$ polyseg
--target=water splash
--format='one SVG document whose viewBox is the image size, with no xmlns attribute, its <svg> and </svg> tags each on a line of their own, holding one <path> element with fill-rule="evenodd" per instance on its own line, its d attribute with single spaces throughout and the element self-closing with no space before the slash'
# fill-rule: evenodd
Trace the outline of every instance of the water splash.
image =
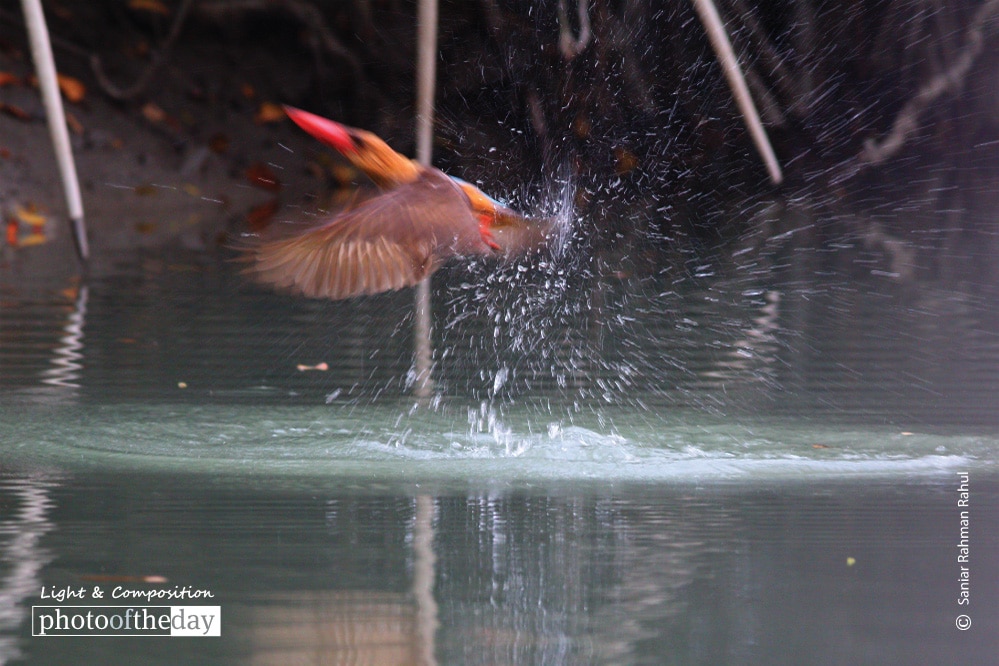
<svg viewBox="0 0 999 666">
<path fill-rule="evenodd" d="M 444 352 L 448 365 L 479 368 L 480 386 L 467 386 L 473 396 L 496 402 L 530 389 L 533 385 L 546 385 L 554 381 L 568 388 L 579 374 L 587 354 L 581 340 L 576 339 L 580 322 L 589 310 L 586 285 L 590 273 L 591 254 L 589 240 L 582 231 L 582 222 L 575 209 L 576 183 L 566 174 L 552 183 L 543 203 L 532 207 L 547 215 L 550 222 L 549 242 L 543 250 L 500 264 L 475 263 L 468 267 L 468 278 L 449 290 L 442 334 Z M 461 339 L 467 346 L 461 349 L 450 343 Z"/>
</svg>

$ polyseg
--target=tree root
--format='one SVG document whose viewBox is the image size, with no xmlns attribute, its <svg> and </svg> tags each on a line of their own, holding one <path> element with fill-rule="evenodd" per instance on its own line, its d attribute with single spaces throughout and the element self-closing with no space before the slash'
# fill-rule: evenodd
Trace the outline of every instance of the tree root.
<svg viewBox="0 0 999 666">
<path fill-rule="evenodd" d="M 858 157 L 860 164 L 875 165 L 882 163 L 897 153 L 903 146 L 911 135 L 918 129 L 920 116 L 929 105 L 946 93 L 952 93 L 960 88 L 973 63 L 980 54 L 984 44 L 984 31 L 985 23 L 994 16 L 999 8 L 999 0 L 988 0 L 985 4 L 981 5 L 967 28 L 964 46 L 946 69 L 936 74 L 920 87 L 916 93 L 904 106 L 895 119 L 887 135 L 879 140 L 871 138 L 866 141 Z"/>
<path fill-rule="evenodd" d="M 90 62 L 91 68 L 100 87 L 108 96 L 120 101 L 127 101 L 133 99 L 143 93 L 156 73 L 168 58 L 169 54 L 181 31 L 182 26 L 193 3 L 193 0 L 183 0 L 174 18 L 170 31 L 159 52 L 154 56 L 152 61 L 134 83 L 127 88 L 123 89 L 112 83 L 105 73 L 99 56 L 95 54 L 90 54 Z"/>
</svg>

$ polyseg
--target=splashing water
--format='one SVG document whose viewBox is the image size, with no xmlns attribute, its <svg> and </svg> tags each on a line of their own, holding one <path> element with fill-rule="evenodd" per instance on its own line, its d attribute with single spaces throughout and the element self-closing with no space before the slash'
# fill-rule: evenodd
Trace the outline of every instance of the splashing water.
<svg viewBox="0 0 999 666">
<path fill-rule="evenodd" d="M 442 361 L 478 368 L 481 385 L 471 392 L 489 401 L 508 398 L 552 377 L 564 388 L 570 385 L 572 377 L 581 372 L 587 349 L 575 335 L 589 310 L 586 285 L 591 276 L 590 248 L 574 207 L 575 183 L 566 176 L 553 184 L 557 189 L 549 192 L 551 204 L 539 208 L 554 208 L 550 215 L 552 224 L 548 246 L 543 250 L 500 265 L 477 263 L 469 266 L 467 278 L 449 291 L 440 344 Z M 480 326 L 478 335 L 469 335 L 469 327 Z"/>
</svg>

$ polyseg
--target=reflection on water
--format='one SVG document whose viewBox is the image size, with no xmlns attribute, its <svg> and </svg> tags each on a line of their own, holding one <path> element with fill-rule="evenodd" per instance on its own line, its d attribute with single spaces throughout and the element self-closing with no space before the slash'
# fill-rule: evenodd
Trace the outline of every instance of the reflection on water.
<svg viewBox="0 0 999 666">
<path fill-rule="evenodd" d="M 257 488 L 226 489 L 207 478 L 138 475 L 130 478 L 66 479 L 48 489 L 47 521 L 59 528 L 41 532 L 44 546 L 35 552 L 30 584 L 11 605 L 22 617 L 38 599 L 38 585 L 92 585 L 95 572 L 109 577 L 156 571 L 174 584 L 211 589 L 223 611 L 222 638 L 213 640 L 141 639 L 31 639 L 6 627 L 2 635 L 32 663 L 173 663 L 193 659 L 214 663 L 487 664 L 945 663 L 956 654 L 967 663 L 988 663 L 999 643 L 991 628 L 999 618 L 999 583 L 989 574 L 999 562 L 999 548 L 983 527 L 999 520 L 997 480 L 971 474 L 974 508 L 972 616 L 979 634 L 957 632 L 956 477 L 912 484 L 900 479 L 767 485 L 639 485 L 536 488 L 536 492 L 452 493 L 429 487 L 422 496 L 407 495 L 394 485 L 369 484 L 363 492 L 344 492 L 335 481 L 302 491 L 291 480 Z M 427 606 L 424 542 L 433 550 L 432 609 Z M 24 555 L 4 548 L 0 565 L 8 572 Z"/>
<path fill-rule="evenodd" d="M 247 611 L 246 638 L 250 645 L 250 653 L 244 663 L 256 666 L 285 666 L 289 664 L 375 664 L 387 666 L 437 663 L 427 659 L 412 602 L 406 595 L 369 590 L 355 591 L 311 591 L 262 595 Z"/>
<path fill-rule="evenodd" d="M 625 404 L 641 414 L 686 406 L 723 416 L 741 412 L 819 413 L 901 423 L 997 423 L 999 413 L 999 374 L 994 370 L 999 347 L 999 286 L 935 281 L 914 287 L 878 275 L 859 278 L 822 255 L 797 258 L 792 270 L 760 271 L 704 264 L 683 275 L 630 278 L 584 270 L 573 274 L 556 262 L 502 267 L 480 265 L 443 271 L 435 285 L 436 379 L 445 399 L 466 403 L 486 423 L 497 408 L 524 399 L 549 402 L 554 412 Z M 50 386 L 88 402 L 151 400 L 315 404 L 393 400 L 407 393 L 411 372 L 411 298 L 403 292 L 333 304 L 274 295 L 244 284 L 229 264 L 182 257 L 175 262 L 151 260 L 90 282 L 68 303 L 63 296 L 23 298 L 7 287 L 0 333 L 1 389 L 30 395 Z"/>
<path fill-rule="evenodd" d="M 340 303 L 313 302 L 266 293 L 243 283 L 228 263 L 194 256 L 142 260 L 66 291 L 64 283 L 0 286 L 0 663 L 282 663 L 476 664 L 985 663 L 996 651 L 997 602 L 997 545 L 982 526 L 996 523 L 999 402 L 999 286 L 943 276 L 920 283 L 891 262 L 918 260 L 918 252 L 878 258 L 863 244 L 834 252 L 737 252 L 734 265 L 698 261 L 673 274 L 643 274 L 623 260 L 613 270 L 569 252 L 533 264 L 445 269 L 435 278 L 436 378 L 442 394 L 427 408 L 406 397 L 411 370 L 411 297 L 405 292 Z M 213 591 L 223 613 L 223 638 L 214 641 L 139 639 L 32 639 L 26 622 L 43 586 L 128 584 L 146 590 L 158 579 Z M 956 473 L 972 473 L 973 631 L 957 632 Z"/>
<path fill-rule="evenodd" d="M 434 511 L 433 499 L 426 495 L 418 495 L 416 499 L 416 506 L 413 533 L 413 593 L 417 606 L 417 621 L 419 653 L 415 662 L 429 666 L 436 666 L 436 633 L 439 625 L 438 616 L 438 607 L 434 594 L 436 555 L 434 551 L 434 533 L 433 529 Z"/>
<path fill-rule="evenodd" d="M 68 392 L 75 395 L 74 389 L 79 389 L 78 382 L 82 368 L 83 351 L 83 327 L 85 323 L 89 289 L 85 284 L 79 288 L 76 297 L 74 306 L 63 328 L 64 334 L 59 340 L 59 344 L 54 348 L 51 362 L 55 367 L 42 372 L 42 383 L 50 386 L 71 390 Z"/>
<path fill-rule="evenodd" d="M 31 602 L 36 599 L 43 582 L 43 570 L 55 556 L 41 544 L 43 537 L 55 527 L 48 515 L 53 507 L 48 492 L 58 484 L 55 480 L 42 477 L 26 477 L 7 479 L 0 476 L 0 575 L 0 665 L 23 656 L 16 635 L 29 618 Z"/>
</svg>

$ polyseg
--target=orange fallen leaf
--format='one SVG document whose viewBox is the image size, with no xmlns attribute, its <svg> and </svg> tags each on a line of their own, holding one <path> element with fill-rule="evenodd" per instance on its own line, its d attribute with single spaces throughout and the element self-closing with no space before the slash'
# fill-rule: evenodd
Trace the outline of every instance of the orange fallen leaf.
<svg viewBox="0 0 999 666">
<path fill-rule="evenodd" d="M 31 120 L 31 116 L 21 108 L 12 104 L 0 102 L 0 111 L 10 116 L 19 120 Z"/>
<path fill-rule="evenodd" d="M 255 232 L 264 230 L 272 221 L 278 207 L 278 201 L 275 199 L 254 207 L 247 213 L 247 225 L 250 230 Z"/>
<path fill-rule="evenodd" d="M 128 6 L 130 9 L 158 14 L 164 16 L 170 16 L 170 9 L 162 2 L 159 0 L 128 0 Z"/>
<path fill-rule="evenodd" d="M 618 175 L 624 175 L 632 171 L 637 167 L 639 162 L 638 157 L 628 150 L 624 148 L 619 147 L 614 149 L 615 163 L 615 169 Z"/>
<path fill-rule="evenodd" d="M 17 76 L 9 72 L 4 71 L 0 71 L 0 87 L 10 85 L 18 85 L 21 83 L 21 79 Z"/>
<path fill-rule="evenodd" d="M 85 85 L 78 79 L 74 77 L 60 73 L 56 73 L 58 88 L 66 100 L 73 103 L 79 103 L 84 99 L 86 91 Z M 38 80 L 36 75 L 32 74 L 26 78 L 27 83 L 33 87 L 38 87 Z"/>
<path fill-rule="evenodd" d="M 216 133 L 209 139 L 209 149 L 216 154 L 223 154 L 228 150 L 229 144 L 229 139 L 224 133 Z"/>
<path fill-rule="evenodd" d="M 47 243 L 49 240 L 42 227 L 33 227 L 32 232 L 20 240 L 20 247 L 26 247 L 35 246 Z"/>
<path fill-rule="evenodd" d="M 86 92 L 85 86 L 80 80 L 65 74 L 57 73 L 57 83 L 64 97 L 70 102 L 75 103 L 79 103 L 85 98 Z"/>
<path fill-rule="evenodd" d="M 134 191 L 136 195 L 141 196 L 149 196 L 154 195 L 158 192 L 158 188 L 152 185 L 147 183 L 148 184 L 141 184 L 134 187 Z"/>
<path fill-rule="evenodd" d="M 328 169 L 339 187 L 344 188 L 356 181 L 359 177 L 359 172 L 353 167 L 339 163 L 335 163 Z"/>
<path fill-rule="evenodd" d="M 270 191 L 279 191 L 281 188 L 281 184 L 274 173 L 265 165 L 260 162 L 255 162 L 248 167 L 246 173 L 246 177 L 250 184 L 262 189 Z"/>
<path fill-rule="evenodd" d="M 6 223 L 6 241 L 8 245 L 15 248 L 19 246 L 19 226 L 17 220 L 13 218 L 9 218 Z"/>
<path fill-rule="evenodd" d="M 32 227 L 40 227 L 45 225 L 47 219 L 40 208 L 35 203 L 29 203 L 24 206 L 18 206 L 15 210 L 14 214 L 18 220 Z"/>
<path fill-rule="evenodd" d="M 249 100 L 255 98 L 256 92 L 252 85 L 247 83 L 243 83 L 240 87 L 240 91 L 243 97 Z"/>
<path fill-rule="evenodd" d="M 254 119 L 257 124 L 277 123 L 285 119 L 286 115 L 282 106 L 272 102 L 262 102 L 259 107 Z"/>
<path fill-rule="evenodd" d="M 163 122 L 166 120 L 167 116 L 166 112 L 160 107 L 154 103 L 148 102 L 143 106 L 141 111 L 143 116 L 150 122 L 158 124 Z"/>
</svg>

